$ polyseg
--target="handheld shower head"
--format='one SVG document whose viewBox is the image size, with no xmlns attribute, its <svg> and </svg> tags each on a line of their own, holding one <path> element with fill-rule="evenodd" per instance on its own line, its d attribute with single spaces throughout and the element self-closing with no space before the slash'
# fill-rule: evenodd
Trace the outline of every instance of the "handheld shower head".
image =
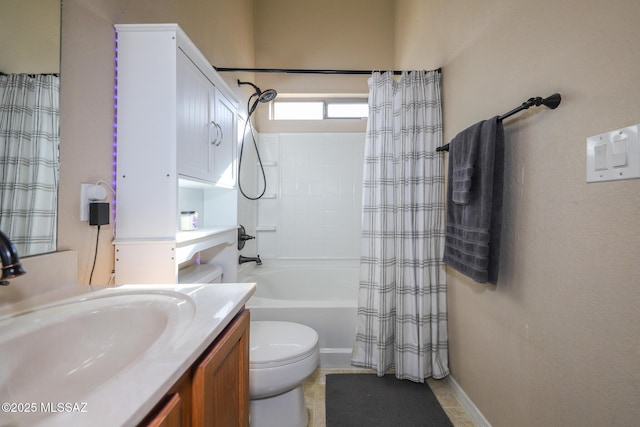
<svg viewBox="0 0 640 427">
<path fill-rule="evenodd" d="M 256 91 L 247 99 L 247 105 L 248 117 L 244 124 L 245 128 L 242 134 L 242 141 L 240 145 L 240 150 L 238 158 L 238 178 L 237 183 L 240 193 L 246 198 L 250 200 L 258 200 L 264 196 L 267 186 L 266 175 L 256 140 L 253 132 L 252 115 L 259 103 L 268 103 L 274 100 L 277 96 L 277 91 L 273 89 L 268 89 L 263 91 L 254 84 L 250 82 L 243 82 L 238 80 L 238 86 L 247 84 L 253 87 Z M 246 194 L 242 187 L 241 180 L 242 174 L 240 173 L 242 164 L 244 145 L 247 126 L 251 127 L 250 135 L 253 140 L 255 150 L 262 175 L 264 185 L 260 194 L 254 197 Z M 261 263 L 258 255 L 257 264 Z M 240 263 L 245 262 L 241 260 Z"/>
<path fill-rule="evenodd" d="M 262 91 L 258 97 L 259 102 L 266 103 L 273 101 L 277 96 L 277 91 L 274 89 L 268 89 L 263 92 Z"/>
<path fill-rule="evenodd" d="M 257 107 L 259 102 L 263 103 L 267 103 L 273 101 L 277 96 L 277 91 L 274 89 L 268 89 L 263 91 L 258 87 L 254 84 L 250 82 L 243 82 L 238 79 L 238 85 L 247 84 L 252 86 L 255 90 L 254 94 L 250 95 L 249 102 L 254 96 L 258 97 L 256 99 L 249 109 L 248 114 L 251 115 Z"/>
</svg>

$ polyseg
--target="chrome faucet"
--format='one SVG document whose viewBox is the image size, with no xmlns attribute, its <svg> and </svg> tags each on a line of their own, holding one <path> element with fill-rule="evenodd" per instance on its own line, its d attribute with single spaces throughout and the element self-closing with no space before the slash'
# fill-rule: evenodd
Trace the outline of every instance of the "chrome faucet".
<svg viewBox="0 0 640 427">
<path fill-rule="evenodd" d="M 0 280 L 0 285 L 9 285 L 9 279 L 22 275 L 26 273 L 22 267 L 20 261 L 15 245 L 11 241 L 1 230 L 0 233 L 0 259 L 2 263 L 2 276 Z"/>
<path fill-rule="evenodd" d="M 239 258 L 239 264 L 242 264 L 248 262 L 256 262 L 257 265 L 261 265 L 262 263 L 261 259 L 260 259 L 259 255 L 256 257 L 247 257 L 240 255 Z"/>
</svg>

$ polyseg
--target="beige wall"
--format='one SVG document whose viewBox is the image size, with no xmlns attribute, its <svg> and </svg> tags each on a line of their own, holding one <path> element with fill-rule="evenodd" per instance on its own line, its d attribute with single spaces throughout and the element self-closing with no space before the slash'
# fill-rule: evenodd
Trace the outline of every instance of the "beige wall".
<svg viewBox="0 0 640 427">
<path fill-rule="evenodd" d="M 564 1 L 493 0 L 482 2 L 431 0 L 397 0 L 396 66 L 403 68 L 443 66 L 444 131 L 446 141 L 474 122 L 508 111 L 530 97 L 562 92 L 563 102 L 555 112 L 540 106 L 505 122 L 506 138 L 504 223 L 502 237 L 501 275 L 497 286 L 480 285 L 448 268 L 450 356 L 452 375 L 493 426 L 570 426 L 637 425 L 640 419 L 640 222 L 640 180 L 587 184 L 585 176 L 586 137 L 640 122 L 640 25 L 640 3 L 634 0 Z"/>
<path fill-rule="evenodd" d="M 60 64 L 60 0 L 1 0 L 0 5 L 0 71 L 6 73 L 26 73 L 33 74 L 58 73 Z"/>
<path fill-rule="evenodd" d="M 311 1 L 289 0 L 256 0 L 255 39 L 256 67 L 266 68 L 387 70 L 394 67 L 394 0 L 333 0 Z M 255 80 L 261 89 L 274 88 L 280 93 L 349 93 L 368 94 L 367 82 L 368 76 L 279 74 L 258 74 Z M 336 120 L 301 122 L 268 122 L 267 117 L 268 108 L 259 108 L 256 115 L 258 128 L 263 132 L 336 132 L 363 131 L 367 122 L 359 120 Z"/>
<path fill-rule="evenodd" d="M 198 0 L 127 1 L 95 0 L 65 0 L 63 6 L 61 91 L 61 159 L 59 217 L 59 249 L 76 249 L 79 257 L 79 281 L 88 282 L 95 246 L 96 228 L 79 221 L 79 191 L 81 182 L 112 181 L 112 168 L 114 69 L 114 23 L 133 23 L 178 22 L 213 64 L 226 61 L 246 67 L 253 67 L 253 0 L 216 1 Z M 98 261 L 94 275 L 93 283 L 107 283 L 114 265 L 112 243 L 113 225 L 102 228 L 98 252 Z M 226 79 L 233 88 L 236 81 L 230 77 Z"/>
</svg>

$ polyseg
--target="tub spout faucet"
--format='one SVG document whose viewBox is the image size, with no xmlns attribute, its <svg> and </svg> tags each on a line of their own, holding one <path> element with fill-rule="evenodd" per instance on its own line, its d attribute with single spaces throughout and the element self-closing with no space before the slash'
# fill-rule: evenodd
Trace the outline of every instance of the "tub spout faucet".
<svg viewBox="0 0 640 427">
<path fill-rule="evenodd" d="M 9 279 L 25 274 L 25 272 L 21 265 L 19 257 L 15 246 L 11 241 L 4 233 L 0 231 L 0 259 L 2 263 L 2 276 L 0 280 L 0 285 L 9 285 Z"/>
<path fill-rule="evenodd" d="M 257 265 L 261 265 L 262 263 L 261 259 L 260 259 L 259 255 L 256 257 L 247 257 L 240 255 L 239 258 L 239 264 L 242 264 L 248 262 L 256 262 Z"/>
</svg>

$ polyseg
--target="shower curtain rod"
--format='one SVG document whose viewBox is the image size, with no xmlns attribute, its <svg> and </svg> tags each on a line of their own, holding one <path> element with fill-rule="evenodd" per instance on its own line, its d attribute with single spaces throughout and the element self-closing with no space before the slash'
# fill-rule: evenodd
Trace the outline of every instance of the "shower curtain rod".
<svg viewBox="0 0 640 427">
<path fill-rule="evenodd" d="M 269 73 L 301 74 L 317 74 L 340 75 L 369 75 L 376 71 L 385 72 L 382 70 L 347 70 L 315 69 L 299 69 L 277 68 L 235 68 L 219 67 L 213 66 L 214 69 L 219 72 L 246 72 Z M 398 70 L 393 70 L 393 75 L 400 75 L 404 71 Z M 440 68 L 435 71 L 441 72 Z"/>
<path fill-rule="evenodd" d="M 504 114 L 498 117 L 498 120 L 501 121 L 521 111 L 529 108 L 533 106 L 538 106 L 543 105 L 551 109 L 557 108 L 561 101 L 561 96 L 559 93 L 555 93 L 546 98 L 537 97 L 531 98 L 526 101 L 519 106 Z M 449 151 L 450 144 L 447 144 L 440 147 L 436 148 L 436 151 Z"/>
</svg>

